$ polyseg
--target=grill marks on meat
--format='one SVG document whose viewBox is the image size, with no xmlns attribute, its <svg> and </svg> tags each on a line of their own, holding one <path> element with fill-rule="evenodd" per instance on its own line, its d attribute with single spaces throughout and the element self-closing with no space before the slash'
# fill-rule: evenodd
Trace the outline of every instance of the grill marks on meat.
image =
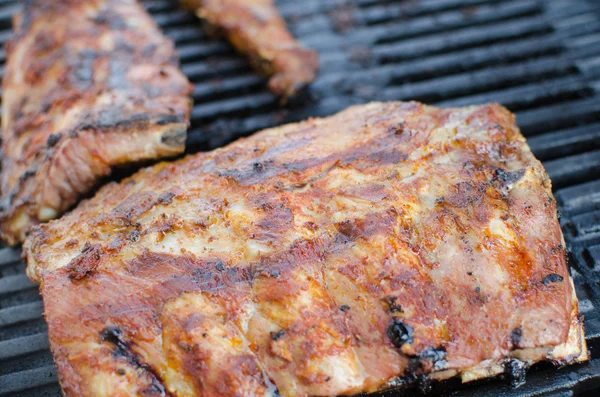
<svg viewBox="0 0 600 397">
<path fill-rule="evenodd" d="M 182 4 L 196 13 L 198 17 L 205 21 L 217 32 L 223 33 L 238 51 L 248 57 L 253 67 L 270 78 L 268 85 L 271 91 L 285 99 L 295 94 L 305 86 L 313 81 L 316 76 L 318 68 L 318 56 L 315 52 L 304 47 L 296 41 L 287 29 L 285 22 L 279 14 L 272 0 L 179 0 Z"/>
<path fill-rule="evenodd" d="M 191 103 L 191 86 L 178 67 L 178 59 L 171 41 L 162 35 L 146 11 L 135 1 L 100 0 L 86 1 L 64 0 L 50 1 L 35 0 L 25 2 L 23 11 L 14 21 L 14 36 L 7 48 L 7 66 L 3 82 L 3 171 L 1 185 L 3 197 L 0 210 L 1 231 L 4 239 L 11 244 L 19 243 L 32 225 L 57 217 L 91 189 L 100 178 L 110 173 L 111 167 L 183 153 Z"/>
<path fill-rule="evenodd" d="M 134 394 L 147 388 L 155 378 L 173 395 L 341 395 L 384 388 L 395 379 L 442 379 L 459 374 L 466 381 L 502 373 L 506 363 L 528 364 L 544 359 L 567 363 L 586 359 L 585 341 L 563 250 L 554 249 L 563 243 L 548 179 L 540 163 L 531 154 L 509 111 L 497 105 L 444 110 L 413 103 L 375 103 L 351 108 L 332 117 L 272 128 L 218 150 L 145 169 L 119 184 L 109 184 L 67 216 L 35 229 L 25 247 L 30 277 L 41 282 L 51 344 L 65 395 L 103 395 L 94 386 L 103 383 L 113 394 Z M 108 326 L 117 329 L 134 362 L 114 356 L 115 345 L 100 336 Z M 143 362 L 157 377 L 132 369 Z M 89 256 L 99 244 L 101 254 Z M 383 153 L 403 153 L 392 158 Z M 73 270 L 81 262 L 82 272 Z"/>
</svg>

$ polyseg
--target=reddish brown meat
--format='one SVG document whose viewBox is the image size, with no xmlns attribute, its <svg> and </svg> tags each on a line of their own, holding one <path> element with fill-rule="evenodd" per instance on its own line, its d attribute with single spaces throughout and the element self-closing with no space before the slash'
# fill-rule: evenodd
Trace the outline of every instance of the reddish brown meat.
<svg viewBox="0 0 600 397">
<path fill-rule="evenodd" d="M 270 77 L 269 88 L 276 94 L 285 98 L 293 95 L 300 89 L 314 80 L 318 69 L 318 56 L 315 52 L 304 47 L 296 41 L 287 29 L 285 22 L 279 14 L 272 0 L 179 0 L 183 5 L 195 12 L 198 16 L 227 37 L 237 50 L 248 57 L 252 65 L 262 73 Z"/>
<path fill-rule="evenodd" d="M 189 83 L 178 68 L 178 59 L 171 41 L 164 37 L 144 9 L 135 1 L 103 0 L 78 1 L 72 0 L 33 0 L 24 2 L 23 12 L 15 18 L 15 34 L 7 49 L 7 64 L 3 82 L 2 114 L 3 168 L 1 187 L 3 198 L 0 210 L 0 227 L 3 238 L 10 244 L 19 243 L 32 225 L 55 218 L 71 206 L 115 166 L 177 154 L 183 151 L 191 104 Z"/>
<path fill-rule="evenodd" d="M 549 180 L 541 164 L 532 155 L 508 110 L 496 105 L 443 110 L 414 103 L 377 103 L 350 108 L 337 115 L 267 130 L 218 150 L 147 168 L 119 184 L 111 183 L 64 218 L 36 228 L 26 245 L 29 275 L 41 284 L 52 349 L 66 396 L 217 396 L 272 396 L 276 387 L 282 396 L 339 395 L 386 388 L 403 377 L 445 378 L 458 375 L 467 381 L 501 373 L 506 365 L 550 360 L 564 364 L 584 360 L 587 354 L 576 300 L 565 259 L 565 250 Z"/>
</svg>

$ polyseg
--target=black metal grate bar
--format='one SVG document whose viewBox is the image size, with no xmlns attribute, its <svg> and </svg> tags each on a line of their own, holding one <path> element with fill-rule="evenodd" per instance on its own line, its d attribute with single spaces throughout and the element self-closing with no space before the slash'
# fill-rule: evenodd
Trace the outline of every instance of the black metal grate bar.
<svg viewBox="0 0 600 397">
<path fill-rule="evenodd" d="M 43 314 L 43 307 L 41 301 L 34 302 L 4 309 L 0 309 L 0 327 L 5 327 L 37 319 Z"/>
</svg>

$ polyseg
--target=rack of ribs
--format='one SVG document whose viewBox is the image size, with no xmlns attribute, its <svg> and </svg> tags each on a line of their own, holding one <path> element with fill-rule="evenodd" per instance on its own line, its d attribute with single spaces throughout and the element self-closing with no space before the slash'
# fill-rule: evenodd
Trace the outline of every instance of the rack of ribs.
<svg viewBox="0 0 600 397">
<path fill-rule="evenodd" d="M 315 52 L 306 48 L 296 41 L 287 28 L 285 22 L 280 15 L 272 0 L 180 0 L 181 4 L 195 12 L 198 17 L 207 23 L 211 31 L 223 34 L 239 52 L 247 56 L 252 66 L 264 75 L 270 77 L 268 85 L 270 90 L 284 99 L 294 95 L 305 86 L 313 81 L 316 76 L 318 68 L 318 56 Z"/>
<path fill-rule="evenodd" d="M 507 368 L 522 369 L 542 359 L 566 365 L 588 358 L 577 302 L 565 258 L 565 249 L 549 179 L 540 162 L 533 157 L 510 112 L 497 104 L 443 110 L 417 103 L 392 102 L 355 106 L 329 118 L 315 119 L 266 130 L 221 149 L 146 168 L 120 183 L 110 183 L 63 218 L 35 228 L 25 244 L 29 276 L 41 285 L 51 345 L 64 395 L 230 396 L 328 396 L 380 390 L 414 379 L 443 379 L 459 375 L 465 381 L 497 375 Z"/>
<path fill-rule="evenodd" d="M 178 58 L 172 42 L 163 35 L 140 4 L 135 1 L 101 0 L 88 1 L 60 0 L 52 1 L 32 0 L 24 2 L 22 12 L 14 18 L 14 36 L 7 47 L 7 65 L 3 81 L 2 135 L 3 169 L 1 183 L 0 226 L 2 237 L 11 245 L 22 241 L 30 226 L 55 218 L 73 205 L 116 166 L 183 153 L 191 103 L 191 85 L 178 68 Z"/>
</svg>

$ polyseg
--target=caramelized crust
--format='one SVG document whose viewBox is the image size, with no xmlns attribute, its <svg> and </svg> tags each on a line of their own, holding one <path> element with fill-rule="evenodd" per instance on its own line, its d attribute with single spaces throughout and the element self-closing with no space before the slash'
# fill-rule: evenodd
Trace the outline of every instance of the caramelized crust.
<svg viewBox="0 0 600 397">
<path fill-rule="evenodd" d="M 0 227 L 3 238 L 10 244 L 19 243 L 32 225 L 57 217 L 91 189 L 101 177 L 106 176 L 114 166 L 179 154 L 183 151 L 189 116 L 191 86 L 178 67 L 178 59 L 171 41 L 162 35 L 150 17 L 136 1 L 104 0 L 79 1 L 73 0 L 30 0 L 24 2 L 23 12 L 14 19 L 15 34 L 7 49 L 7 64 L 3 82 L 2 114 L 3 168 L 1 183 L 3 198 L 0 210 Z"/>
<path fill-rule="evenodd" d="M 295 94 L 299 90 L 314 80 L 318 69 L 318 56 L 315 52 L 304 47 L 296 41 L 287 29 L 285 22 L 281 17 L 272 0 L 180 0 L 181 4 L 196 12 L 197 16 L 206 22 L 218 32 L 222 32 L 239 52 L 247 56 L 254 68 L 270 78 L 269 83 L 269 89 L 284 99 Z"/>
<path fill-rule="evenodd" d="M 160 396 L 247 396 L 280 394 L 284 396 L 335 395 L 371 391 L 423 376 L 439 379 L 460 375 L 464 381 L 495 375 L 507 365 L 518 367 L 542 360 L 569 363 L 587 359 L 578 308 L 565 259 L 565 250 L 548 175 L 529 149 L 514 122 L 514 116 L 498 104 L 447 110 L 401 102 L 355 106 L 333 116 L 267 130 L 218 150 L 145 169 L 119 184 L 110 183 L 64 218 L 35 228 L 25 247 L 30 278 L 40 281 L 52 349 L 66 396 Z"/>
</svg>

